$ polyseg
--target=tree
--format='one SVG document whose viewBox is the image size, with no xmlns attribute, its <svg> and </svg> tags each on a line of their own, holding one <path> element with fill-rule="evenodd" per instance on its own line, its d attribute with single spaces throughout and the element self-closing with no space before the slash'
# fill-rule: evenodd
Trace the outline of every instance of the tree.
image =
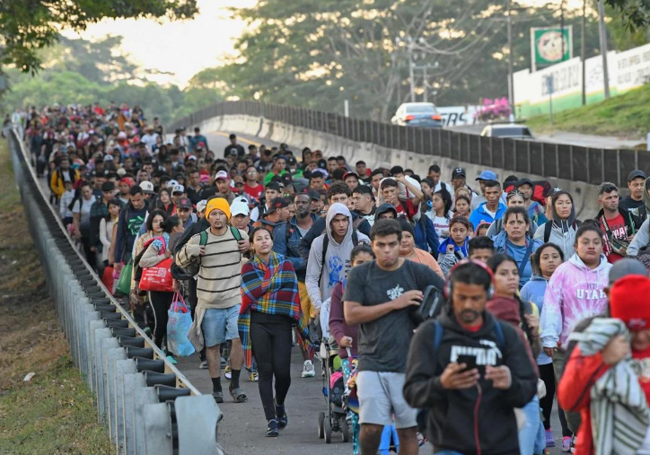
<svg viewBox="0 0 650 455">
<path fill-rule="evenodd" d="M 626 28 L 631 31 L 634 31 L 638 29 L 644 29 L 650 26 L 650 0 L 605 0 L 606 4 L 612 7 L 619 12 L 621 20 Z"/>
<path fill-rule="evenodd" d="M 81 31 L 89 24 L 94 23 L 106 18 L 113 19 L 136 18 L 152 18 L 185 19 L 193 17 L 197 12 L 196 0 L 101 0 L 1 0 L 0 5 L 0 35 L 5 43 L 1 62 L 7 64 L 13 64 L 22 71 L 34 74 L 40 67 L 41 62 L 38 51 L 56 43 L 61 28 L 68 28 Z"/>
</svg>

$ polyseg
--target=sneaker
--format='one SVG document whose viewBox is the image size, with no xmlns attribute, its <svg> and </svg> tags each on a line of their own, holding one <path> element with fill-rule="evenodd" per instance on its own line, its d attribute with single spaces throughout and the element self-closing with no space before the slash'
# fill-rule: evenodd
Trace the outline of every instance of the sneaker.
<svg viewBox="0 0 650 455">
<path fill-rule="evenodd" d="M 173 356 L 169 355 L 165 358 L 173 365 L 176 365 L 177 363 L 177 362 L 174 358 Z"/>
<path fill-rule="evenodd" d="M 275 407 L 278 423 L 278 428 L 281 430 L 285 428 L 287 426 L 288 422 L 288 417 L 286 413 L 285 407 L 284 405 L 280 406 L 279 407 L 276 403 Z"/>
<path fill-rule="evenodd" d="M 258 372 L 254 371 L 255 372 L 251 372 L 249 376 L 249 381 L 252 382 L 257 382 L 259 381 L 259 377 Z"/>
<path fill-rule="evenodd" d="M 208 368 L 208 364 L 207 360 L 204 360 L 203 362 L 202 360 L 199 366 L 199 369 L 203 370 L 207 370 Z"/>
<path fill-rule="evenodd" d="M 232 378 L 232 373 L 231 368 L 230 366 L 226 366 L 224 369 L 224 377 L 229 380 Z"/>
<path fill-rule="evenodd" d="M 562 444 L 562 451 L 567 453 L 571 451 L 571 446 L 572 438 L 570 437 L 563 437 Z"/>
<path fill-rule="evenodd" d="M 303 378 L 315 377 L 315 369 L 312 361 L 310 360 L 305 360 L 303 370 L 301 376 Z"/>
<path fill-rule="evenodd" d="M 546 443 L 546 447 L 551 448 L 549 447 L 554 447 L 556 446 L 552 433 L 551 429 L 547 429 L 549 430 L 545 430 Z"/>
</svg>

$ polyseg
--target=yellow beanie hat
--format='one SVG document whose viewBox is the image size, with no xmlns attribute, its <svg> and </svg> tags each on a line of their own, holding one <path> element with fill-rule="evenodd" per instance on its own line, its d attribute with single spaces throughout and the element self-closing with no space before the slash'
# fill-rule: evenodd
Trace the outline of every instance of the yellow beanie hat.
<svg viewBox="0 0 650 455">
<path fill-rule="evenodd" d="M 212 199 L 208 201 L 205 212 L 205 216 L 208 217 L 213 210 L 217 209 L 223 212 L 226 216 L 229 221 L 231 217 L 230 207 L 226 199 L 219 197 Z"/>
</svg>

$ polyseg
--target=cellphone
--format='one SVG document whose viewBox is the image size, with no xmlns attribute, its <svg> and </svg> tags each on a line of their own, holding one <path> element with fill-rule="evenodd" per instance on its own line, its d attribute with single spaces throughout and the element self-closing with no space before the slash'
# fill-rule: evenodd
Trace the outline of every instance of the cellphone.
<svg viewBox="0 0 650 455">
<path fill-rule="evenodd" d="M 479 369 L 479 368 L 476 362 L 476 357 L 471 355 L 459 355 L 457 358 L 456 362 L 459 364 L 464 364 L 467 366 L 466 367 L 462 372 L 468 371 L 474 369 Z"/>
</svg>

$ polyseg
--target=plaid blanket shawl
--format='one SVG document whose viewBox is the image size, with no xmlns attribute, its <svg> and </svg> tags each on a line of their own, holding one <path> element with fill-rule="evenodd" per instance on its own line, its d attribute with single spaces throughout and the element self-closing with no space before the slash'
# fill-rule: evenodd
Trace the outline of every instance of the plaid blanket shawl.
<svg viewBox="0 0 650 455">
<path fill-rule="evenodd" d="M 308 325 L 309 321 L 301 309 L 297 278 L 292 264 L 281 255 L 272 252 L 267 264 L 257 255 L 242 266 L 242 303 L 238 323 L 238 327 L 244 351 L 244 356 L 246 367 L 251 368 L 253 355 L 250 335 L 251 317 L 251 311 L 256 311 L 267 314 L 288 316 L 295 321 L 306 349 L 312 349 L 309 344 Z"/>
</svg>

